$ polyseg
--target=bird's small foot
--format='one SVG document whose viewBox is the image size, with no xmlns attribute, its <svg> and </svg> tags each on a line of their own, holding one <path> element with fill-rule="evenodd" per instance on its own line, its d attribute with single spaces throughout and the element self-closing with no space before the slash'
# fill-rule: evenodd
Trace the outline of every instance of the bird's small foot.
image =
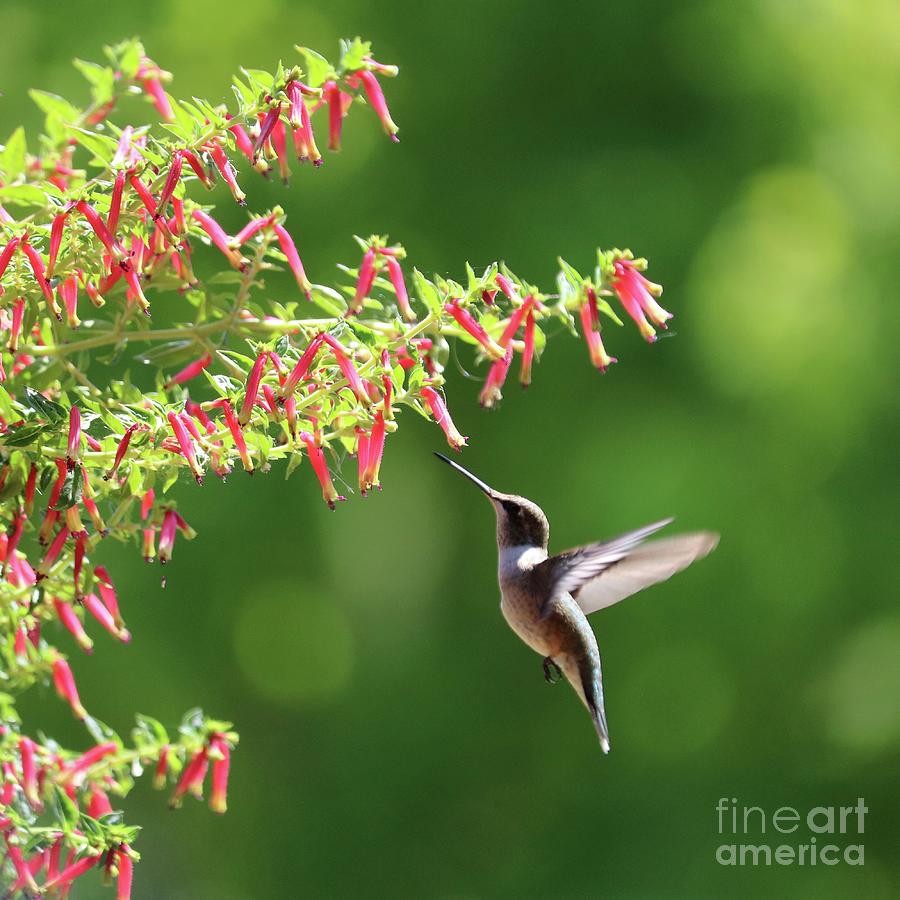
<svg viewBox="0 0 900 900">
<path fill-rule="evenodd" d="M 550 684 L 554 684 L 561 678 L 561 671 L 558 665 L 553 661 L 551 657 L 546 657 L 543 661 L 543 669 L 545 681 Z"/>
</svg>

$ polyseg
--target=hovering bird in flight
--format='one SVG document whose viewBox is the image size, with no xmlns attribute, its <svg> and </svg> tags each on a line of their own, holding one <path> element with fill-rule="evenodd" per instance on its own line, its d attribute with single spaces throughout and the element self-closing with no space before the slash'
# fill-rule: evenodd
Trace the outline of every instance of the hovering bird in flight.
<svg viewBox="0 0 900 900">
<path fill-rule="evenodd" d="M 549 522 L 541 509 L 527 498 L 494 490 L 463 467 L 439 453 L 434 454 L 475 483 L 491 501 L 496 513 L 499 560 L 498 571 L 502 612 L 509 626 L 528 646 L 544 657 L 544 678 L 553 682 L 561 670 L 590 713 L 603 751 L 608 754 L 610 745 L 604 705 L 599 648 L 586 616 L 667 579 L 711 552 L 718 543 L 719 535 L 712 532 L 693 532 L 644 543 L 647 538 L 674 521 L 669 517 L 606 541 L 593 543 L 552 556 L 548 554 Z"/>
</svg>

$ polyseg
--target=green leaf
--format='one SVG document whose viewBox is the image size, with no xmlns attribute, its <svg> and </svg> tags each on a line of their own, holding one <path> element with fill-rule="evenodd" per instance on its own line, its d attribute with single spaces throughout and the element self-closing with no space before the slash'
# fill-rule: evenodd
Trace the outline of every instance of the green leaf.
<svg viewBox="0 0 900 900">
<path fill-rule="evenodd" d="M 79 109 L 63 98 L 55 94 L 39 90 L 30 90 L 29 95 L 39 108 L 47 115 L 48 119 L 52 117 L 66 123 L 71 123 L 77 120 L 81 113 Z"/>
<path fill-rule="evenodd" d="M 81 502 L 84 486 L 83 471 L 81 465 L 77 465 L 67 472 L 59 498 L 54 508 L 58 510 L 65 510 Z"/>
<path fill-rule="evenodd" d="M 295 49 L 304 57 L 306 75 L 306 79 L 309 84 L 314 87 L 319 87 L 334 74 L 332 67 L 328 60 L 313 50 L 299 46 Z"/>
<path fill-rule="evenodd" d="M 13 180 L 25 171 L 27 147 L 24 129 L 20 126 L 11 135 L 0 153 L 0 171 L 5 181 Z"/>
<path fill-rule="evenodd" d="M 117 148 L 117 142 L 111 138 L 82 128 L 73 126 L 70 130 L 78 143 L 92 153 L 95 160 L 103 166 L 108 166 L 115 155 Z"/>
<path fill-rule="evenodd" d="M 363 67 L 365 57 L 369 56 L 371 49 L 371 42 L 366 41 L 362 41 L 360 37 L 355 37 L 352 42 L 342 41 L 341 46 L 342 51 L 340 61 L 341 68 L 346 71 L 354 71 Z"/>
<path fill-rule="evenodd" d="M 44 430 L 45 426 L 40 424 L 26 424 L 16 428 L 12 428 L 4 435 L 0 446 L 11 448 L 15 447 L 19 448 L 28 446 L 32 444 Z"/>
<path fill-rule="evenodd" d="M 47 419 L 52 423 L 57 423 L 63 421 L 68 415 L 67 410 L 59 404 L 45 397 L 40 393 L 26 386 L 24 390 L 26 402 L 28 406 L 41 416 Z"/>
<path fill-rule="evenodd" d="M 31 184 L 23 184 L 7 186 L 0 188 L 0 200 L 8 202 L 30 206 L 45 206 L 47 202 L 47 189 L 48 183 L 45 183 L 44 188 Z"/>
</svg>

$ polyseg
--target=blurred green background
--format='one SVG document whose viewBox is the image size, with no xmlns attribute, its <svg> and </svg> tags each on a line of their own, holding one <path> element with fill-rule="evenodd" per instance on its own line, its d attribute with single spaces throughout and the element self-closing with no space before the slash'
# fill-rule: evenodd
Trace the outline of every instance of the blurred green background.
<svg viewBox="0 0 900 900">
<path fill-rule="evenodd" d="M 286 484 L 278 467 L 267 477 L 180 487 L 181 508 L 202 537 L 177 547 L 166 590 L 129 547 L 106 550 L 135 640 L 127 649 L 99 639 L 94 659 L 73 659 L 86 705 L 123 732 L 137 709 L 172 723 L 193 703 L 236 722 L 242 736 L 224 819 L 193 802 L 176 815 L 144 784 L 125 803 L 129 818 L 144 825 L 136 897 L 243 899 L 265 897 L 579 898 L 896 896 L 900 717 L 900 626 L 895 575 L 897 254 L 900 235 L 900 10 L 893 0 L 712 2 L 548 3 L 166 0 L 144 5 L 72 1 L 62 5 L 4 2 L 0 108 L 8 131 L 23 119 L 34 134 L 40 120 L 24 92 L 34 86 L 83 97 L 70 57 L 100 58 L 102 45 L 140 32 L 152 57 L 177 74 L 172 93 L 226 99 L 230 75 L 240 65 L 270 67 L 300 42 L 333 56 L 339 36 L 364 35 L 403 75 L 385 87 L 403 142 L 391 146 L 368 109 L 349 117 L 345 150 L 317 173 L 302 169 L 287 190 L 243 172 L 252 207 L 283 204 L 315 281 L 327 280 L 335 262 L 357 260 L 351 233 L 390 232 L 422 269 L 454 273 L 500 256 L 533 281 L 550 282 L 557 253 L 588 269 L 595 245 L 630 246 L 650 259 L 680 334 L 651 348 L 631 328 L 607 330 L 607 345 L 621 363 L 603 378 L 589 366 L 583 345 L 564 335 L 551 342 L 526 395 L 513 385 L 496 413 L 477 408 L 477 384 L 451 363 L 447 391 L 457 423 L 472 441 L 462 460 L 496 487 L 533 497 L 548 513 L 557 550 L 677 513 L 679 528 L 715 527 L 724 535 L 715 556 L 666 585 L 594 617 L 604 659 L 613 754 L 603 759 L 587 716 L 568 687 L 544 684 L 539 660 L 509 632 L 498 611 L 492 513 L 483 499 L 430 456 L 443 445 L 439 430 L 407 412 L 387 446 L 381 495 L 327 512 L 305 467 Z M 851 804 L 862 795 L 868 804 L 865 866 L 724 869 L 715 863 L 719 797 L 766 808 Z M 28 721 L 76 744 L 84 738 L 59 704 L 36 692 L 23 706 Z M 109 896 L 85 883 L 77 897 Z M 221 195 L 229 223 L 241 217 Z"/>
</svg>

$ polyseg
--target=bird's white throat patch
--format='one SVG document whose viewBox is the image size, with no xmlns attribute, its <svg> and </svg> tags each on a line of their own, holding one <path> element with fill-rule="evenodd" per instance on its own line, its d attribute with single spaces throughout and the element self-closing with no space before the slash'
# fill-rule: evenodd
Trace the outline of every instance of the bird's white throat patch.
<svg viewBox="0 0 900 900">
<path fill-rule="evenodd" d="M 539 563 L 548 558 L 547 552 L 540 547 L 525 544 L 502 548 L 499 555 L 499 573 L 501 577 L 514 575 L 529 570 Z"/>
</svg>

